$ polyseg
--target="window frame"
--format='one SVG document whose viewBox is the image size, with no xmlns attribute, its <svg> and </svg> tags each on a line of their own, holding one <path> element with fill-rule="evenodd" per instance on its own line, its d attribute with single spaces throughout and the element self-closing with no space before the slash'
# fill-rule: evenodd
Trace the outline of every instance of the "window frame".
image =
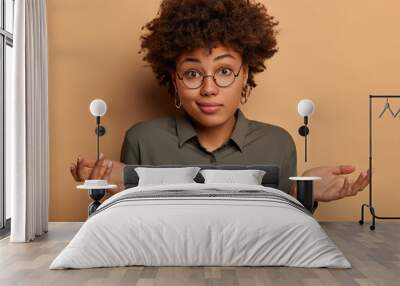
<svg viewBox="0 0 400 286">
<path fill-rule="evenodd" d="M 6 200 L 5 177 L 5 130 L 6 126 L 5 119 L 5 102 L 6 84 L 7 84 L 5 80 L 6 76 L 6 46 L 13 48 L 13 34 L 6 30 L 6 17 L 11 15 L 6 15 L 6 0 L 0 0 L 1 10 L 0 33 L 0 60 L 1 65 L 0 68 L 0 237 L 10 232 L 10 226 L 11 218 L 7 219 L 6 216 Z M 12 17 L 14 17 L 15 0 L 8 0 L 12 1 L 13 9 L 12 8 L 13 13 Z"/>
</svg>

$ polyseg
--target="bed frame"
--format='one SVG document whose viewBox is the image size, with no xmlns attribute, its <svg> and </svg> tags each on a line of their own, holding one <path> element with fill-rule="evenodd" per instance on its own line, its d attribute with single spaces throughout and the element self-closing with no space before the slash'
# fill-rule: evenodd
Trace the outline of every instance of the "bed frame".
<svg viewBox="0 0 400 286">
<path fill-rule="evenodd" d="M 262 180 L 262 185 L 267 187 L 278 188 L 279 182 L 279 167 L 275 165 L 245 165 L 247 166 L 239 165 L 189 165 L 192 166 L 197 166 L 203 169 L 227 169 L 231 170 L 244 169 L 254 169 L 267 171 Z M 139 178 L 135 170 L 136 167 L 173 167 L 185 167 L 187 166 L 177 165 L 125 165 L 123 173 L 123 177 L 125 188 L 129 188 L 134 187 L 138 185 Z M 194 180 L 199 183 L 203 183 L 204 179 L 200 173 L 198 173 Z"/>
</svg>

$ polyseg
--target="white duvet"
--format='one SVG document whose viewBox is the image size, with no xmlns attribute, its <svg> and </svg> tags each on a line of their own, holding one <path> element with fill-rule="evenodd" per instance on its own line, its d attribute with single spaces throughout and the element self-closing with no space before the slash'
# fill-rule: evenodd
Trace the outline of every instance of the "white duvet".
<svg viewBox="0 0 400 286">
<path fill-rule="evenodd" d="M 222 184 L 194 184 L 187 184 L 140 186 L 124 190 L 105 201 L 99 208 L 82 226 L 76 235 L 50 265 L 50 269 L 106 267 L 135 265 L 156 266 L 271 266 L 314 267 L 349 268 L 352 266 L 314 218 L 302 208 L 301 204 L 291 196 L 273 188 L 254 185 Z M 213 196 L 190 196 L 191 192 L 201 194 L 213 194 L 222 192 L 242 194 L 241 196 L 229 195 L 225 197 Z M 177 190 L 173 197 L 146 197 L 147 194 L 163 193 Z M 262 193 L 260 197 L 253 197 L 251 191 Z M 182 195 L 185 191 L 189 191 L 189 195 Z M 138 194 L 143 197 L 135 198 Z M 264 194 L 270 198 L 263 198 Z"/>
</svg>

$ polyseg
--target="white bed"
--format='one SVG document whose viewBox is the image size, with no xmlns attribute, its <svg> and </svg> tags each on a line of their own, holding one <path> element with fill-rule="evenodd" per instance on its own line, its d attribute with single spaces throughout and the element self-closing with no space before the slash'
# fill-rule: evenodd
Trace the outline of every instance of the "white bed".
<svg viewBox="0 0 400 286">
<path fill-rule="evenodd" d="M 167 185 L 139 186 L 127 189 L 107 199 L 84 224 L 72 240 L 50 265 L 50 269 L 108 267 L 135 265 L 158 266 L 275 266 L 310 267 L 350 268 L 352 266 L 309 212 L 293 197 L 277 189 L 258 185 L 188 183 Z"/>
</svg>

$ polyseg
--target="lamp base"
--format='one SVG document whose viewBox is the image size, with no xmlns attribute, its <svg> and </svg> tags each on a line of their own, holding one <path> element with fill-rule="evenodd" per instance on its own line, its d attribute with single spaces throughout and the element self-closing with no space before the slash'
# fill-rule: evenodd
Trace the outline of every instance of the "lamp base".
<svg viewBox="0 0 400 286">
<path fill-rule="evenodd" d="M 96 127 L 95 131 L 96 135 L 102 136 L 105 135 L 106 131 L 105 127 L 100 125 L 101 126 Z"/>
<path fill-rule="evenodd" d="M 309 134 L 309 128 L 306 126 L 305 125 L 301 126 L 298 130 L 298 132 L 300 135 L 305 137 L 306 136 Z"/>
</svg>

